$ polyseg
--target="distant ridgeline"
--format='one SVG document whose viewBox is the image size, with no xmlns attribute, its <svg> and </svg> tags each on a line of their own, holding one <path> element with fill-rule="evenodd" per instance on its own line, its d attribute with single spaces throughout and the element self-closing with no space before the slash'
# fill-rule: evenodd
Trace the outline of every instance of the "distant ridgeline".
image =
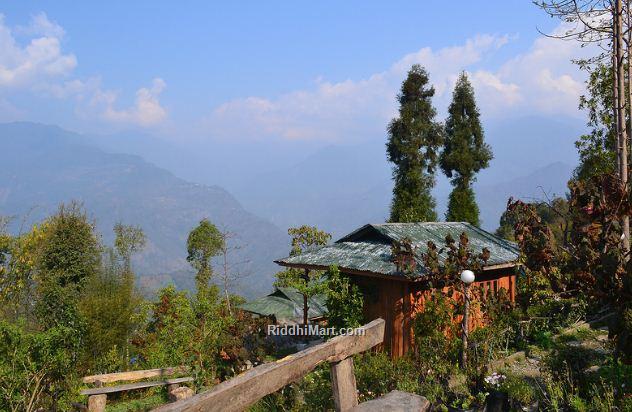
<svg viewBox="0 0 632 412">
<path fill-rule="evenodd" d="M 29 227 L 55 211 L 60 203 L 75 200 L 82 202 L 88 214 L 94 218 L 105 243 L 111 243 L 113 239 L 112 228 L 116 222 L 141 226 L 147 236 L 147 247 L 133 262 L 141 284 L 153 289 L 172 282 L 182 288 L 193 286 L 193 274 L 186 260 L 186 237 L 190 230 L 203 218 L 211 219 L 219 228 L 236 234 L 235 241 L 242 246 L 233 257 L 234 261 L 250 261 L 239 270 L 247 276 L 235 291 L 248 296 L 257 296 L 270 291 L 276 267 L 272 260 L 286 254 L 288 241 L 284 232 L 272 224 L 246 211 L 230 193 L 218 186 L 206 186 L 187 182 L 137 156 L 108 153 L 93 146 L 83 137 L 56 127 L 29 123 L 0 124 L 0 137 L 5 155 L 0 165 L 0 216 L 15 216 L 10 229 L 16 233 Z"/>
</svg>

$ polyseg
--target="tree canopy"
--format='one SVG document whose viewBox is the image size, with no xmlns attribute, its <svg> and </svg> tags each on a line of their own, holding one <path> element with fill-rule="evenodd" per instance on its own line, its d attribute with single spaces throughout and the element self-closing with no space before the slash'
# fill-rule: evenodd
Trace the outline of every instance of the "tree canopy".
<svg viewBox="0 0 632 412">
<path fill-rule="evenodd" d="M 196 228 L 189 233 L 187 241 L 187 260 L 198 272 L 196 276 L 196 282 L 197 290 L 201 291 L 207 287 L 212 274 L 211 259 L 219 254 L 224 243 L 224 239 L 220 231 L 207 219 L 203 219 Z"/>
<path fill-rule="evenodd" d="M 390 222 L 433 221 L 437 219 L 435 209 L 436 203 L 431 194 L 431 190 L 435 183 L 434 176 L 438 160 L 439 150 L 443 142 L 443 134 L 441 124 L 435 121 L 436 111 L 431 101 L 435 91 L 429 84 L 429 76 L 425 69 L 418 65 L 413 65 L 402 85 L 398 100 L 400 105 L 398 117 L 392 120 L 388 127 L 389 138 L 386 145 L 388 160 L 393 163 L 393 174 L 394 186 L 391 207 Z"/>
<path fill-rule="evenodd" d="M 444 148 L 440 157 L 440 165 L 442 170 L 451 181 L 454 188 L 449 197 L 449 202 L 446 217 L 446 221 L 465 221 L 477 226 L 480 224 L 478 206 L 471 186 L 475 179 L 475 174 L 488 166 L 493 156 L 490 146 L 484 142 L 484 133 L 479 119 L 480 115 L 476 103 L 473 89 L 464 71 L 458 79 L 453 93 L 452 100 L 448 110 L 449 114 L 445 126 L 445 139 Z"/>
</svg>

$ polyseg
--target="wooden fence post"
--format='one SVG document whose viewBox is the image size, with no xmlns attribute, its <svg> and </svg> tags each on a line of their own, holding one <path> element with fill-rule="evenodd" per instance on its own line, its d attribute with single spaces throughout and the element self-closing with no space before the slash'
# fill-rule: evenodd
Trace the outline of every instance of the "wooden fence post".
<svg viewBox="0 0 632 412">
<path fill-rule="evenodd" d="M 334 403 L 336 411 L 342 412 L 347 411 L 359 404 L 358 401 L 353 361 L 353 357 L 349 357 L 339 362 L 331 363 L 331 372 L 333 395 Z"/>
<path fill-rule="evenodd" d="M 107 399 L 107 394 L 100 394 L 98 395 L 92 395 L 88 397 L 88 412 L 105 412 L 106 405 Z"/>
</svg>

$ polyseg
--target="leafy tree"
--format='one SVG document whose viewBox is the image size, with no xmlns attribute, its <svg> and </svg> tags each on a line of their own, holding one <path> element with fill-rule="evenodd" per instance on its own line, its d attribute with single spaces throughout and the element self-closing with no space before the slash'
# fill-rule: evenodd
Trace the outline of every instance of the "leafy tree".
<svg viewBox="0 0 632 412">
<path fill-rule="evenodd" d="M 125 272 L 131 272 L 131 256 L 135 253 L 143 249 L 146 243 L 146 238 L 142 229 L 137 226 L 125 225 L 120 222 L 114 225 L 115 241 L 114 245 L 117 252 L 123 260 Z"/>
<path fill-rule="evenodd" d="M 357 285 L 351 283 L 348 277 L 340 274 L 339 270 L 336 266 L 332 266 L 327 273 L 328 281 L 326 304 L 328 312 L 328 325 L 337 329 L 346 328 L 354 328 L 362 325 L 363 317 L 363 297 Z"/>
<path fill-rule="evenodd" d="M 232 314 L 232 306 L 231 301 L 235 298 L 239 299 L 239 296 L 231 296 L 230 290 L 238 281 L 242 277 L 246 275 L 246 274 L 242 272 L 244 266 L 248 264 L 249 260 L 235 261 L 233 259 L 234 253 L 242 248 L 241 244 L 237 243 L 237 236 L 233 233 L 226 231 L 221 232 L 224 242 L 219 252 L 220 258 L 220 272 L 218 275 L 218 280 L 222 287 L 227 308 L 230 314 Z"/>
<path fill-rule="evenodd" d="M 575 143 L 579 156 L 579 163 L 574 173 L 576 179 L 582 180 L 598 175 L 615 172 L 616 167 L 617 132 L 613 112 L 613 79 L 612 66 L 601 63 L 594 66 L 582 64 L 582 68 L 590 73 L 586 84 L 587 93 L 580 97 L 579 108 L 587 111 L 588 117 L 587 125 L 590 129 L 589 133 L 582 135 Z"/>
<path fill-rule="evenodd" d="M 142 305 L 143 299 L 135 287 L 135 278 L 133 272 L 127 270 L 120 262 L 121 257 L 116 255 L 113 249 L 108 249 L 105 254 L 102 267 L 88 282 L 80 302 L 80 310 L 86 325 L 85 349 L 86 361 L 86 366 L 92 366 L 97 370 L 104 373 L 113 372 L 129 364 L 128 352 L 130 339 L 137 327 L 138 308 Z"/>
<path fill-rule="evenodd" d="M 245 345 L 255 335 L 262 335 L 263 324 L 258 324 L 251 317 L 240 312 L 234 316 L 230 315 L 220 295 L 219 287 L 211 285 L 191 298 L 184 292 L 178 291 L 172 286 L 160 290 L 156 300 L 145 306 L 146 323 L 138 332 L 133 341 L 146 368 L 163 367 L 168 364 L 188 365 L 195 378 L 195 384 L 199 387 L 209 387 L 242 371 L 247 361 L 261 362 L 266 353 L 259 353 L 260 345 Z"/>
<path fill-rule="evenodd" d="M 20 323 L 12 324 L 0 319 L 0 410 L 6 411 L 25 412 L 40 410 L 70 410 L 70 383 L 75 376 L 75 362 L 73 355 L 80 350 L 80 342 L 74 329 L 63 326 L 55 326 L 44 331 L 28 332 L 26 326 Z"/>
<path fill-rule="evenodd" d="M 437 219 L 435 208 L 436 204 L 431 194 L 431 190 L 435 183 L 434 175 L 438 159 L 439 149 L 443 142 L 443 132 L 440 124 L 434 120 L 436 113 L 431 101 L 435 88 L 428 86 L 429 78 L 425 69 L 418 65 L 413 65 L 402 85 L 398 100 L 400 105 L 398 118 L 392 120 L 388 127 L 389 138 L 386 145 L 388 160 L 393 163 L 393 174 L 394 186 L 390 222 L 433 221 Z"/>
<path fill-rule="evenodd" d="M 303 295 L 303 323 L 308 324 L 308 302 L 309 298 L 326 290 L 326 284 L 323 280 L 323 271 L 305 270 L 290 268 L 276 274 L 275 286 L 280 287 L 290 287 L 294 288 Z M 297 228 L 289 228 L 288 233 L 292 238 L 290 256 L 296 256 L 315 247 L 326 245 L 331 238 L 330 234 L 320 230 L 318 228 L 305 225 Z"/>
<path fill-rule="evenodd" d="M 609 334 L 616 341 L 617 354 L 628 359 L 632 358 L 632 287 L 630 272 L 621 243 L 622 225 L 621 216 L 632 213 L 632 205 L 626 188 L 622 187 L 619 178 L 613 173 L 571 182 L 567 218 L 569 222 L 568 244 L 556 248 L 551 228 L 538 216 L 535 206 L 516 201 L 508 203 L 508 212 L 513 213 L 515 237 L 522 251 L 528 286 L 526 296 L 521 300 L 528 305 L 564 298 L 587 298 L 600 307 L 611 307 L 615 314 L 609 326 Z"/>
<path fill-rule="evenodd" d="M 568 236 L 571 222 L 568 217 L 569 209 L 568 201 L 562 197 L 557 197 L 548 202 L 534 202 L 529 204 L 533 206 L 538 217 L 548 226 L 552 233 L 552 239 L 556 246 L 564 246 L 568 241 Z M 516 222 L 516 215 L 510 211 L 506 210 L 501 216 L 498 228 L 495 233 L 499 236 L 515 242 L 514 229 Z"/>
<path fill-rule="evenodd" d="M 94 230 L 94 225 L 89 220 L 84 210 L 76 202 L 69 205 L 61 205 L 57 213 L 49 218 L 43 225 L 43 235 L 35 257 L 35 279 L 37 297 L 36 302 L 36 313 L 43 327 L 51 327 L 57 325 L 63 325 L 71 327 L 79 327 L 80 320 L 77 309 L 77 305 L 80 294 L 88 279 L 95 275 L 99 269 L 100 263 L 100 245 Z"/>
<path fill-rule="evenodd" d="M 207 288 L 212 274 L 211 259 L 219 254 L 224 244 L 224 239 L 220 231 L 207 218 L 200 221 L 199 225 L 190 232 L 187 241 L 187 248 L 188 254 L 187 259 L 198 272 L 196 275 L 196 285 L 198 292 L 202 291 Z"/>
<path fill-rule="evenodd" d="M 465 221 L 477 226 L 480 224 L 479 211 L 472 188 L 476 173 L 488 166 L 492 156 L 491 148 L 484 141 L 484 136 L 474 95 L 474 91 L 464 71 L 457 80 L 449 110 L 449 114 L 445 127 L 445 142 L 443 151 L 440 157 L 440 166 L 447 177 L 451 178 L 454 188 L 449 197 L 449 202 L 446 217 L 446 221 Z"/>
<path fill-rule="evenodd" d="M 625 250 L 621 245 L 621 236 L 623 230 L 621 217 L 632 215 L 632 204 L 627 186 L 622 188 L 619 178 L 613 174 L 592 177 L 590 180 L 574 182 L 570 185 L 571 192 L 569 206 L 572 223 L 570 238 L 572 250 L 568 257 L 568 272 L 572 273 L 571 287 L 588 293 L 603 306 L 610 305 L 616 315 L 609 324 L 609 336 L 616 341 L 615 355 L 624 357 L 627 362 L 632 361 L 632 269 Z"/>
</svg>

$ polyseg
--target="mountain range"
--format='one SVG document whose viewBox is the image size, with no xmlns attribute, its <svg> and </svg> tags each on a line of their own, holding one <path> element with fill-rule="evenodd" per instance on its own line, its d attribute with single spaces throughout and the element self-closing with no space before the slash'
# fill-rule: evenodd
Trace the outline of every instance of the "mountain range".
<svg viewBox="0 0 632 412">
<path fill-rule="evenodd" d="M 147 246 L 133 261 L 141 283 L 150 289 L 172 282 L 185 289 L 193 285 L 193 274 L 186 260 L 186 240 L 188 233 L 203 218 L 208 218 L 221 229 L 235 234 L 233 242 L 241 246 L 231 258 L 236 262 L 247 261 L 240 270 L 246 276 L 237 290 L 247 296 L 253 296 L 269 290 L 277 268 L 273 260 L 286 254 L 289 248 L 287 235 L 275 225 L 246 211 L 232 195 L 220 187 L 187 182 L 135 155 L 107 153 L 91 144 L 80 135 L 65 131 L 57 127 L 26 123 L 0 124 L 0 141 L 5 155 L 0 163 L 0 215 L 14 216 L 12 230 L 17 232 L 53 213 L 61 202 L 79 201 L 94 219 L 105 244 L 113 242 L 112 228 L 116 222 L 141 226 L 147 237 Z"/>
<path fill-rule="evenodd" d="M 79 200 L 94 218 L 105 243 L 113 242 L 112 226 L 117 222 L 140 225 L 148 236 L 148 246 L 133 260 L 142 284 L 150 290 L 172 282 L 183 288 L 193 287 L 193 273 L 185 259 L 187 233 L 203 218 L 208 218 L 221 228 L 235 234 L 235 262 L 247 262 L 239 269 L 247 275 L 235 291 L 250 297 L 268 293 L 278 267 L 272 261 L 288 253 L 287 228 L 304 224 L 315 225 L 337 238 L 366 223 L 387 221 L 392 187 L 390 166 L 385 157 L 384 139 L 377 136 L 362 143 L 318 144 L 311 142 L 253 142 L 199 141 L 189 144 L 166 140 L 147 134 L 131 132 L 108 136 L 81 135 L 52 126 L 24 122 L 0 124 L 0 141 L 5 155 L 0 165 L 0 215 L 14 215 L 12 230 L 16 232 L 54 212 L 60 202 Z M 483 228 L 494 231 L 509 197 L 540 200 L 565 193 L 567 181 L 577 161 L 572 143 L 583 130 L 574 119 L 522 118 L 488 124 L 486 136 L 495 156 L 488 169 L 481 171 L 475 184 Z M 451 187 L 448 180 L 439 173 L 434 191 L 439 217 L 443 217 Z"/>
</svg>

